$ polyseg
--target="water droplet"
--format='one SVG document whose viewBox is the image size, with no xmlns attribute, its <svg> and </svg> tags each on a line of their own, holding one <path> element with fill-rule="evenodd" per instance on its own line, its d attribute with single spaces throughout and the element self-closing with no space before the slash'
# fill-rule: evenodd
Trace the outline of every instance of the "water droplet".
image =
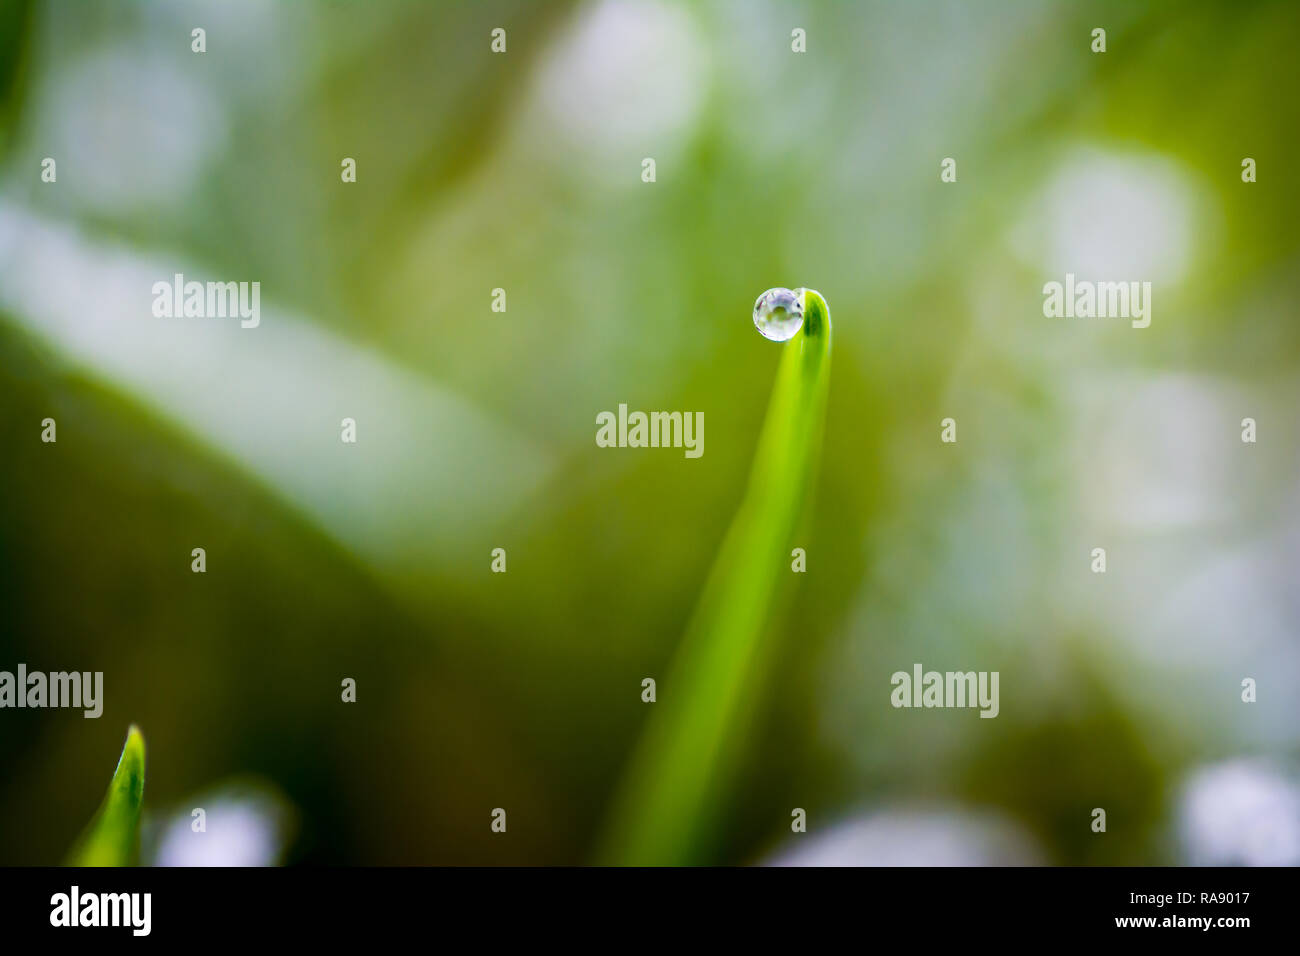
<svg viewBox="0 0 1300 956">
<path fill-rule="evenodd" d="M 795 291 L 785 288 L 772 288 L 760 295 L 754 306 L 753 317 L 754 323 L 759 332 L 767 339 L 781 342 L 788 341 L 796 335 L 802 326 L 804 319 L 804 303 L 802 290 Z"/>
</svg>

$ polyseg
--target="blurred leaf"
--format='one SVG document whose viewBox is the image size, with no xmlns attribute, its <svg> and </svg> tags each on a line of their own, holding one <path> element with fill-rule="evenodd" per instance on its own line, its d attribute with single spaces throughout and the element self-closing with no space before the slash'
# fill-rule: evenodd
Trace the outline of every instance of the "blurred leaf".
<svg viewBox="0 0 1300 956">
<path fill-rule="evenodd" d="M 6 122 L 0 125 L 0 130 L 11 125 L 16 117 L 25 70 L 28 65 L 26 57 L 33 22 L 34 0 L 14 0 L 0 5 L 0 115 Z"/>
<path fill-rule="evenodd" d="M 659 699 L 617 798 L 602 862 L 639 865 L 685 864 L 703 858 L 707 844 L 704 835 L 739 758 L 745 719 L 754 713 L 773 636 L 770 624 L 793 581 L 789 554 L 807 505 L 821 446 L 830 369 L 831 325 L 829 309 L 819 293 L 806 289 L 805 322 L 802 331 L 785 347 L 744 499 L 725 538 L 685 634 L 670 676 L 657 685 Z"/>
<path fill-rule="evenodd" d="M 68 864 L 78 866 L 125 866 L 134 864 L 138 855 L 140 811 L 143 797 L 145 766 L 145 750 L 143 738 L 138 728 L 131 725 L 118 764 L 103 802 L 70 856 Z"/>
</svg>

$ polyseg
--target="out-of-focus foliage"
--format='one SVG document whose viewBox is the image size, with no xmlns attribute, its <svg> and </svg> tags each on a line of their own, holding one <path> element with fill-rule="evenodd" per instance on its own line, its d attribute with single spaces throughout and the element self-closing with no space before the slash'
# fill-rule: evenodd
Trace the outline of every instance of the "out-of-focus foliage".
<svg viewBox="0 0 1300 956">
<path fill-rule="evenodd" d="M 0 863 L 55 863 L 85 821 L 86 783 L 131 720 L 150 731 L 150 806 L 167 807 L 236 773 L 272 780 L 298 813 L 291 863 L 575 863 L 591 860 L 648 716 L 674 692 L 663 680 L 744 489 L 780 352 L 755 333 L 748 312 L 758 292 L 777 285 L 818 288 L 836 312 L 835 372 L 806 552 L 762 707 L 746 723 L 731 798 L 709 834 L 707 860 L 748 863 L 801 849 L 789 813 L 806 808 L 810 840 L 846 820 L 910 844 L 913 820 L 999 821 L 1046 863 L 1179 862 L 1179 793 L 1203 764 L 1249 755 L 1287 772 L 1299 744 L 1296 566 L 1300 528 L 1295 469 L 1300 358 L 1296 153 L 1295 3 L 763 3 L 320 3 L 47 1 L 0 12 L 0 669 L 104 671 L 104 718 L 41 709 L 0 710 Z M 1042 286 L 1068 272 L 1153 282 L 1153 324 L 1044 318 Z M 928 669 L 1000 671 L 1001 714 L 891 708 L 889 676 L 919 661 Z M 152 318 L 150 282 L 192 278 L 261 282 L 262 325 Z M 706 454 L 595 447 L 595 414 L 618 408 L 703 411 Z M 358 418 L 358 444 L 338 441 L 345 416 Z M 659 703 L 641 703 L 644 677 L 659 677 Z M 509 811 L 508 835 L 490 833 L 494 807 Z M 1107 548 L 1108 573 L 1090 573 L 1092 548 Z M 957 444 L 938 441 L 943 418 L 958 420 Z M 1108 809 L 1108 834 L 1090 832 L 1094 807 Z M 1259 680 L 1258 703 L 1240 702 L 1244 677 Z M 39 441 L 43 418 L 57 419 L 58 443 Z M 508 550 L 508 573 L 489 572 L 495 547 Z M 1257 419 L 1259 442 L 1240 442 L 1244 417 Z M 496 26 L 508 29 L 508 53 L 489 50 Z M 1258 182 L 1241 182 L 1242 158 L 1258 161 Z M 1089 50 L 1095 26 L 1107 29 L 1107 53 Z M 807 53 L 790 52 L 793 28 L 807 30 Z M 357 159 L 357 183 L 340 181 L 343 158 Z M 207 573 L 190 573 L 194 547 L 206 549 Z M 944 157 L 957 159 L 957 182 L 939 180 Z M 190 52 L 193 28 L 206 29 L 207 53 Z M 43 158 L 57 159 L 57 183 L 41 182 Z"/>
</svg>

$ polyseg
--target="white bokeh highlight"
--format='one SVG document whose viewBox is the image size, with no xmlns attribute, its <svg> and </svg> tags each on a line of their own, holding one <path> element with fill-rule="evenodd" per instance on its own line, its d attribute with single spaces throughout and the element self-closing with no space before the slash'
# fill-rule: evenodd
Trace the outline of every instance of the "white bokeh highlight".
<svg viewBox="0 0 1300 956">
<path fill-rule="evenodd" d="M 766 865 L 827 867 L 880 866 L 1006 866 L 1042 864 L 1041 853 L 1034 840 L 1018 825 L 998 814 L 953 807 L 938 807 L 929 809 L 884 808 L 831 826 L 819 834 L 810 826 L 810 833 L 790 837 L 783 848 L 768 860 Z"/>
<path fill-rule="evenodd" d="M 1274 764 L 1264 759 L 1239 759 L 1200 768 L 1187 778 L 1179 798 L 1178 819 L 1179 836 L 1186 863 L 1200 866 L 1300 866 L 1300 785 Z"/>
</svg>

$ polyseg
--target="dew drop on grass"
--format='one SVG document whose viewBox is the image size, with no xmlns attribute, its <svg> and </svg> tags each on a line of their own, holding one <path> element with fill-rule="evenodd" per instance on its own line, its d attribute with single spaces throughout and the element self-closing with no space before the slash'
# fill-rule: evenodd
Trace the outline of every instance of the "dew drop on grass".
<svg viewBox="0 0 1300 956">
<path fill-rule="evenodd" d="M 755 326 L 764 337 L 770 340 L 782 342 L 787 341 L 797 334 L 804 322 L 803 290 L 794 291 L 786 288 L 772 288 L 760 295 L 754 307 L 753 316 Z"/>
</svg>

